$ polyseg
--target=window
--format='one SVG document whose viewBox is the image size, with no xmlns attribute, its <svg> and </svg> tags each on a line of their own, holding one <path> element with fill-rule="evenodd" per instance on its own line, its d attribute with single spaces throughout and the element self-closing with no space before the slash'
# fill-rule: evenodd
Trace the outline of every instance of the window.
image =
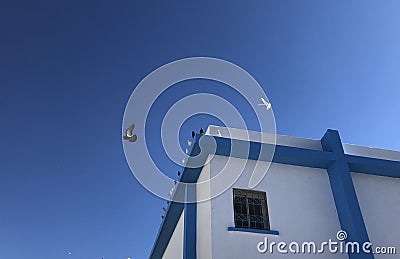
<svg viewBox="0 0 400 259">
<path fill-rule="evenodd" d="M 270 230 L 270 226 L 269 222 L 267 206 L 266 201 L 266 193 L 264 192 L 251 190 L 233 189 L 234 218 L 236 228 L 245 228 L 266 230 Z"/>
</svg>

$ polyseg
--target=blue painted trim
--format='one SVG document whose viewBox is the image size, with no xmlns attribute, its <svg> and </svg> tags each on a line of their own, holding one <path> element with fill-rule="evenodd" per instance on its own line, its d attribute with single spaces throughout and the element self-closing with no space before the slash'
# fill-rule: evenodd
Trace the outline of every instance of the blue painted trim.
<svg viewBox="0 0 400 259">
<path fill-rule="evenodd" d="M 350 168 L 351 172 L 354 172 L 367 174 L 383 176 L 396 178 L 400 178 L 400 162 L 380 159 L 374 158 L 357 156 L 353 155 L 346 155 L 346 159 Z"/>
<path fill-rule="evenodd" d="M 185 207 L 185 204 L 176 202 L 171 202 L 166 212 L 157 235 L 156 241 L 153 246 L 152 250 L 149 257 L 151 259 L 157 259 L 162 258 L 169 241 L 173 233 L 181 215 Z M 179 181 L 180 182 L 192 183 L 196 182 L 201 172 L 202 167 L 196 168 L 190 168 L 186 167 L 182 172 Z M 200 153 L 199 140 L 202 135 L 196 135 L 193 141 L 192 147 L 189 153 L 191 157 Z M 194 215 L 194 217 L 190 219 L 191 224 L 188 224 L 189 228 L 195 228 L 196 220 L 197 213 L 193 213 L 193 206 L 196 211 L 198 207 L 194 204 L 192 204 L 191 208 L 186 210 L 189 210 L 189 214 Z M 184 195 L 186 195 L 186 190 L 183 186 L 178 183 L 176 187 L 176 191 L 174 193 L 174 197 Z M 202 154 L 203 164 L 205 163 L 208 154 Z M 193 236 L 193 232 L 185 234 L 188 237 Z M 186 242 L 184 240 L 184 251 L 188 250 L 188 248 L 185 248 Z M 189 250 L 196 250 L 193 247 Z M 190 163 L 190 157 L 189 160 L 187 163 Z M 195 234 L 193 239 L 195 240 Z M 196 244 L 194 241 L 194 245 Z"/>
<path fill-rule="evenodd" d="M 336 157 L 336 161 L 330 165 L 327 169 L 334 200 L 341 227 L 341 229 L 346 231 L 348 236 L 347 240 L 352 242 L 356 241 L 360 243 L 369 242 L 368 236 L 361 211 L 356 194 L 347 160 L 343 150 L 342 143 L 338 132 L 333 130 L 328 130 L 323 137 L 321 141 L 322 146 L 325 151 L 333 152 Z M 359 254 L 353 253 L 348 254 L 350 259 L 362 258 L 369 259 L 373 259 L 375 255 L 366 253 L 361 250 Z"/>
<path fill-rule="evenodd" d="M 162 257 L 170 239 L 171 238 L 175 228 L 183 210 L 184 205 L 182 203 L 178 203 L 172 202 L 168 208 L 157 235 L 157 238 L 152 250 L 151 254 L 149 258 L 162 258 Z M 168 222 L 169 224 L 164 223 Z"/>
<path fill-rule="evenodd" d="M 354 238 L 364 239 L 368 237 L 364 231 L 365 227 L 360 210 L 352 181 L 349 175 L 350 171 L 354 172 L 400 178 L 400 162 L 395 161 L 350 155 L 344 154 L 342 145 L 337 131 L 328 130 L 321 142 L 324 142 L 323 147 L 323 151 L 294 147 L 276 145 L 272 162 L 291 165 L 327 169 L 335 202 L 338 212 L 340 222 L 343 229 L 349 231 L 349 226 L 354 226 L 355 229 L 361 229 L 361 234 L 354 236 L 353 229 L 351 231 Z M 207 148 L 207 142 L 211 143 L 214 139 L 217 144 L 216 155 L 229 156 L 246 159 L 266 161 L 270 160 L 268 155 L 260 154 L 260 150 L 270 150 L 274 147 L 269 144 L 264 144 L 204 135 L 196 135 L 190 153 L 192 157 L 200 153 L 199 138 L 202 137 L 205 144 L 203 148 Z M 161 258 L 172 235 L 181 214 L 184 208 L 184 204 L 172 202 L 168 208 L 165 217 L 162 223 L 151 253 L 150 258 Z M 203 167 L 199 168 L 184 168 L 180 180 L 181 182 L 196 183 Z M 205 162 L 209 152 L 201 152 L 201 159 Z M 245 147 L 245 149 L 230 150 L 232 146 L 237 147 Z M 250 154 L 246 154 L 247 147 L 250 147 Z M 355 216 L 346 216 L 346 213 L 355 214 Z M 330 134 L 337 135 L 337 137 L 329 137 Z M 343 173 L 345 179 L 340 179 Z M 193 228 L 197 225 L 190 224 Z M 187 163 L 191 163 L 190 157 Z M 373 257 L 362 257 L 364 258 L 374 258 Z"/>
<path fill-rule="evenodd" d="M 209 136 L 203 136 L 204 143 L 212 143 L 212 138 L 214 138 L 217 144 L 215 155 L 228 156 L 245 159 L 265 161 L 271 162 L 271 160 L 269 151 L 273 151 L 274 146 L 271 144 L 253 142 L 249 142 L 242 140 L 224 138 Z M 328 152 L 280 145 L 276 145 L 272 162 L 286 164 L 326 169 L 335 159 L 332 152 Z M 238 150 L 231 150 L 232 145 L 236 148 L 244 147 Z M 260 154 L 261 149 L 263 150 L 264 154 Z M 247 152 L 249 146 L 251 152 Z"/>
<path fill-rule="evenodd" d="M 252 229 L 244 228 L 228 227 L 227 231 L 244 232 L 253 233 L 266 234 L 275 235 L 279 235 L 279 231 L 273 230 L 264 230 Z"/>
</svg>

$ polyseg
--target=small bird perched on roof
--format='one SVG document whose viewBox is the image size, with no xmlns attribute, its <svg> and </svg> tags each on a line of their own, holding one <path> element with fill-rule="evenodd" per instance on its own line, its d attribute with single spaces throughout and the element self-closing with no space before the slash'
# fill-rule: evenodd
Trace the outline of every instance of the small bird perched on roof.
<svg viewBox="0 0 400 259">
<path fill-rule="evenodd" d="M 125 134 L 123 137 L 124 140 L 128 140 L 130 142 L 136 142 L 137 138 L 137 135 L 132 133 L 134 132 L 133 131 L 135 127 L 135 124 L 132 124 L 126 129 Z"/>
<path fill-rule="evenodd" d="M 205 129 L 201 128 L 199 133 L 202 134 L 204 134 L 204 130 Z"/>
<path fill-rule="evenodd" d="M 195 136 L 195 132 L 193 130 L 192 132 L 192 138 L 196 137 Z"/>
<path fill-rule="evenodd" d="M 178 175 L 179 177 L 181 173 L 179 172 L 181 171 L 178 171 Z"/>
</svg>

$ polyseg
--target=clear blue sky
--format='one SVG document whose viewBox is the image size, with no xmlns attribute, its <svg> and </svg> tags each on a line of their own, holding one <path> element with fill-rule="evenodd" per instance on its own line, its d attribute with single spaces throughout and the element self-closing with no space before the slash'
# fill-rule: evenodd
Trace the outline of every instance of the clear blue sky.
<svg viewBox="0 0 400 259">
<path fill-rule="evenodd" d="M 253 75 L 263 87 L 274 107 L 278 133 L 282 134 L 319 139 L 327 128 L 339 129 L 343 142 L 400 150 L 399 134 L 400 130 L 400 1 L 290 1 L 204 1 L 200 2 L 176 1 L 18 1 L 1 2 L 0 14 L 0 258 L 13 259 L 27 258 L 38 259 L 97 259 L 103 256 L 107 259 L 147 258 L 159 228 L 164 201 L 145 191 L 132 175 L 125 160 L 121 142 L 121 126 L 125 105 L 133 89 L 146 75 L 159 66 L 183 57 L 206 56 L 221 58 L 237 64 Z M 207 118 L 192 119 L 186 127 L 207 127 Z M 167 166 L 166 170 L 173 175 L 175 168 Z"/>
</svg>

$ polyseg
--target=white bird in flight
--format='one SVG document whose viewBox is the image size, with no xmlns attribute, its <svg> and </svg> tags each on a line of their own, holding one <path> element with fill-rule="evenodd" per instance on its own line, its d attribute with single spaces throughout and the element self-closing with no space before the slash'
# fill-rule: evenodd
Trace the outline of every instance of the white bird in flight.
<svg viewBox="0 0 400 259">
<path fill-rule="evenodd" d="M 260 105 L 265 106 L 267 109 L 268 111 L 271 107 L 271 103 L 270 103 L 263 98 L 261 98 L 261 101 L 264 103 L 260 104 L 257 105 Z"/>
</svg>

